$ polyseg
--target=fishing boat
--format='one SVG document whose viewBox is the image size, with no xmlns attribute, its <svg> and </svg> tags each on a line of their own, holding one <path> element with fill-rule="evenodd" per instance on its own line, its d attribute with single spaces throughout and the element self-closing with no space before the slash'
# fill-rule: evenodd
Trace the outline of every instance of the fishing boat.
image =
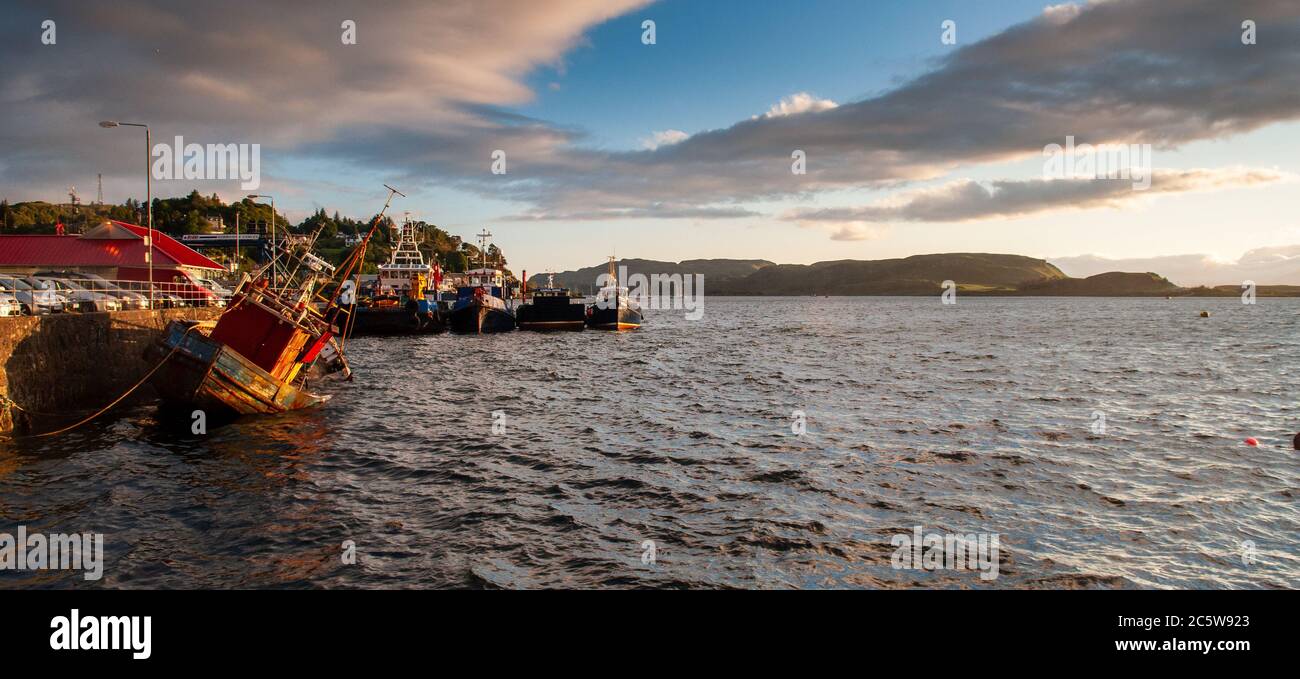
<svg viewBox="0 0 1300 679">
<path fill-rule="evenodd" d="M 310 252 L 318 233 L 308 242 L 277 247 L 272 261 L 252 276 L 244 274 L 221 317 L 212 322 L 172 321 L 145 355 L 160 361 L 150 380 L 166 405 L 196 406 L 211 415 L 275 413 L 323 404 L 330 397 L 308 389 L 307 381 L 328 373 L 351 378 L 341 344 L 337 341 L 340 285 L 321 308 L 313 303 L 320 288 L 332 279 L 336 268 Z M 389 187 L 389 198 L 359 248 L 343 263 L 343 280 L 364 260 L 364 250 L 397 191 Z M 278 286 L 271 283 L 271 272 L 277 270 Z"/>
<path fill-rule="evenodd" d="M 609 258 L 608 284 L 600 288 L 595 298 L 595 302 L 586 308 L 586 326 L 595 329 L 620 330 L 632 330 L 641 327 L 643 317 L 641 308 L 637 302 L 631 298 L 626 287 L 620 287 L 616 274 L 614 257 Z"/>
<path fill-rule="evenodd" d="M 359 335 L 388 335 L 438 333 L 446 331 L 446 320 L 438 304 L 437 291 L 443 276 L 439 265 L 426 263 L 417 243 L 417 227 L 408 217 L 398 229 L 396 243 L 387 263 L 379 265 L 379 272 L 372 295 L 349 307 L 348 312 L 352 316 L 341 323 L 348 337 Z"/>
<path fill-rule="evenodd" d="M 506 301 L 507 296 L 504 272 L 498 268 L 488 266 L 486 255 L 486 243 L 491 234 L 485 231 L 479 234 L 482 267 L 465 272 L 467 285 L 458 287 L 456 300 L 453 304 L 448 316 L 448 323 L 452 332 L 463 334 L 480 334 L 510 331 L 516 328 L 516 320 L 513 310 Z"/>
<path fill-rule="evenodd" d="M 548 273 L 546 286 L 534 291 L 528 301 L 522 304 L 517 311 L 517 321 L 519 329 L 528 330 L 582 330 L 585 325 L 585 305 L 575 304 L 571 301 L 570 289 L 555 286 L 553 273 Z"/>
</svg>

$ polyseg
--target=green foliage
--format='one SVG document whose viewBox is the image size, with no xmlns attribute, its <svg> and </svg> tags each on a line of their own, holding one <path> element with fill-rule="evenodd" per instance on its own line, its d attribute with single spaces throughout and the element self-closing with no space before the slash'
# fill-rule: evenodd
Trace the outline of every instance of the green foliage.
<svg viewBox="0 0 1300 679">
<path fill-rule="evenodd" d="M 464 271 L 468 269 L 468 261 L 466 257 L 462 252 L 455 251 L 446 254 L 441 261 L 444 270 L 455 272 Z"/>
</svg>

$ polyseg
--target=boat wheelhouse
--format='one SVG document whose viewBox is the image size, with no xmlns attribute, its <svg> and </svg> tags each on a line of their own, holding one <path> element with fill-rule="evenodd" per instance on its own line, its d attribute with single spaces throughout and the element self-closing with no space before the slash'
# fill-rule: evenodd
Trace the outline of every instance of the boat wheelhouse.
<svg viewBox="0 0 1300 679">
<path fill-rule="evenodd" d="M 427 280 L 434 280 L 435 270 L 433 265 L 426 263 L 423 254 L 419 251 L 415 224 L 408 217 L 401 226 L 397 227 L 398 237 L 388 262 L 378 266 L 379 273 L 376 284 L 376 296 L 388 295 L 413 297 L 413 280 L 418 276 L 423 276 Z"/>
</svg>

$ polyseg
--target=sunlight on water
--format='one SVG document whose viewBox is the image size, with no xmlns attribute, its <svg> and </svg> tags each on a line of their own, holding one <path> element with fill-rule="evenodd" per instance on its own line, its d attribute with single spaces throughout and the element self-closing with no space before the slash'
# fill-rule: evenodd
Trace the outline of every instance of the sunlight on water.
<svg viewBox="0 0 1300 679">
<path fill-rule="evenodd" d="M 144 405 L 53 441 L 0 443 L 0 510 L 4 525 L 106 533 L 105 587 L 745 586 L 750 587 L 1300 587 L 1297 451 L 1300 300 L 1261 299 L 1255 307 L 1230 299 L 964 299 L 949 307 L 932 298 L 708 299 L 703 321 L 685 321 L 680 312 L 650 311 L 643 331 L 351 340 L 349 349 L 357 377 L 321 409 L 279 417 L 249 418 L 195 437 Z M 908 572 L 892 568 L 890 537 L 920 525 L 936 531 L 1001 535 L 1001 576 L 988 584 L 971 572 Z M 71 585 L 74 575 L 9 573 L 0 586 Z M 356 541 L 357 564 L 341 564 L 339 545 Z M 791 431 L 795 410 L 804 413 L 806 432 Z M 1241 558 L 1245 540 L 1256 548 L 1252 564 Z M 654 541 L 655 560 L 644 563 L 645 540 Z"/>
</svg>

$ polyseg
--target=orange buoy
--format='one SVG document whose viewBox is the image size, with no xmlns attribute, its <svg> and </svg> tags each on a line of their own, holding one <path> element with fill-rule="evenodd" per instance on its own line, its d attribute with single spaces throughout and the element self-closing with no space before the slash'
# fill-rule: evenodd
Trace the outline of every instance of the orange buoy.
<svg viewBox="0 0 1300 679">
<path fill-rule="evenodd" d="M 1252 437 L 1247 437 L 1244 442 L 1248 445 L 1253 446 L 1258 446 L 1258 442 L 1256 438 Z"/>
</svg>

